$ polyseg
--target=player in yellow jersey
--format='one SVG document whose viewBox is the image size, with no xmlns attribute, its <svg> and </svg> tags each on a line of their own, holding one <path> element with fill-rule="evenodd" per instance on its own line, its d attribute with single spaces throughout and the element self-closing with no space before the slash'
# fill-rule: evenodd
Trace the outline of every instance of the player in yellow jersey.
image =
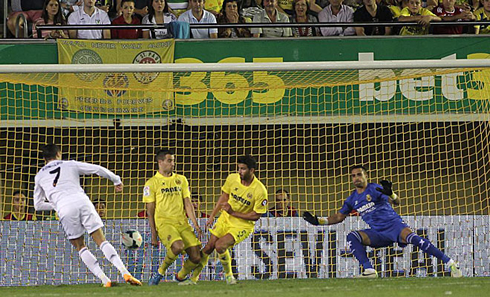
<svg viewBox="0 0 490 297">
<path fill-rule="evenodd" d="M 189 284 L 196 284 L 201 271 L 208 261 L 209 255 L 216 249 L 225 272 L 226 280 L 227 284 L 236 284 L 236 280 L 233 275 L 231 265 L 231 260 L 229 249 L 241 242 L 253 232 L 255 223 L 267 210 L 268 201 L 266 188 L 254 175 L 256 168 L 256 162 L 254 158 L 248 155 L 238 158 L 238 173 L 230 174 L 227 178 L 225 183 L 222 187 L 222 193 L 207 222 L 207 227 L 212 227 L 216 214 L 220 211 L 222 211 L 213 229 L 210 230 L 211 235 L 209 240 L 205 247 L 201 250 L 201 263 L 194 270 L 192 276 L 187 282 Z M 179 271 L 179 277 L 185 277 L 185 275 L 180 275 Z"/>
<path fill-rule="evenodd" d="M 146 204 L 149 222 L 151 230 L 151 244 L 158 247 L 158 237 L 166 248 L 167 252 L 162 264 L 149 280 L 149 285 L 158 285 L 164 276 L 165 272 L 181 253 L 186 252 L 189 258 L 184 262 L 182 270 L 186 271 L 190 271 L 196 267 L 201 261 L 200 250 L 201 244 L 188 221 L 189 217 L 200 237 L 202 233 L 198 225 L 195 215 L 194 209 L 190 199 L 191 195 L 187 178 L 182 175 L 174 173 L 175 161 L 174 153 L 169 150 L 160 150 L 155 157 L 158 164 L 158 170 L 156 174 L 146 182 L 143 195 L 143 200 Z M 180 279 L 176 276 L 176 281 L 182 281 L 185 279 Z"/>
</svg>

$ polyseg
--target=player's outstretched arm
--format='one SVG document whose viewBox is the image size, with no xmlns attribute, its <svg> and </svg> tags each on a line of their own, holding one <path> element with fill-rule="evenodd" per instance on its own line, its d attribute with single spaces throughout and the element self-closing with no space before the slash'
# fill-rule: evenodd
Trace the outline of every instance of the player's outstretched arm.
<svg viewBox="0 0 490 297">
<path fill-rule="evenodd" d="M 315 216 L 317 215 L 313 215 L 309 212 L 307 211 L 303 213 L 303 219 L 313 225 L 330 225 L 339 223 L 345 220 L 346 217 L 347 216 L 341 213 L 337 213 L 331 216 L 325 218 L 319 217 Z"/>
<path fill-rule="evenodd" d="M 110 180 L 116 185 L 122 184 L 121 178 L 108 169 L 104 167 L 98 165 L 82 162 L 75 161 L 78 168 L 80 174 L 85 175 L 96 174 L 99 176 L 106 178 Z"/>
<path fill-rule="evenodd" d="M 387 180 L 381 180 L 380 183 L 382 187 L 383 188 L 377 187 L 376 190 L 389 197 L 391 202 L 395 205 L 399 205 L 401 203 L 400 202 L 397 195 L 393 192 L 392 187 L 392 182 Z"/>
</svg>

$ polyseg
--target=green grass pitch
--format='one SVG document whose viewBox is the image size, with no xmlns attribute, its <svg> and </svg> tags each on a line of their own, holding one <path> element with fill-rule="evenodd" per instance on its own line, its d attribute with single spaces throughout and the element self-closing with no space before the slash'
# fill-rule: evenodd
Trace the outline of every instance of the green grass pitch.
<svg viewBox="0 0 490 297">
<path fill-rule="evenodd" d="M 33 296 L 37 297 L 50 296 L 138 296 L 147 297 L 153 296 L 166 297 L 212 297 L 221 296 L 234 297 L 243 296 L 260 297 L 264 296 L 295 297 L 311 296 L 322 297 L 336 296 L 353 297 L 358 296 L 367 297 L 420 296 L 424 297 L 439 296 L 490 296 L 490 278 L 424 278 L 362 279 L 307 279 L 285 280 L 241 281 L 235 286 L 229 286 L 223 281 L 203 281 L 194 286 L 179 286 L 174 282 L 162 283 L 158 286 L 133 287 L 126 284 L 121 284 L 112 288 L 103 288 L 96 284 L 78 285 L 45 286 L 11 287 L 0 287 L 0 294 L 10 297 L 19 296 Z"/>
</svg>

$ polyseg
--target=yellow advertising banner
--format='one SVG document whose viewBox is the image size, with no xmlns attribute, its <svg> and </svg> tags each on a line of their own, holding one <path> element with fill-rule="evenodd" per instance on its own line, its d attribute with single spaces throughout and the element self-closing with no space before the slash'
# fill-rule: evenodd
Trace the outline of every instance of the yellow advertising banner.
<svg viewBox="0 0 490 297">
<path fill-rule="evenodd" d="M 150 73 L 128 72 L 126 73 L 72 73 L 60 74 L 59 79 L 60 85 L 59 94 L 61 109 L 87 113 L 110 114 L 143 114 L 170 110 L 174 108 L 173 81 L 173 73 Z M 163 40 L 135 41 L 70 40 L 58 39 L 58 56 L 60 64 L 132 64 L 155 63 L 173 63 L 174 57 L 175 41 L 171 39 Z"/>
</svg>

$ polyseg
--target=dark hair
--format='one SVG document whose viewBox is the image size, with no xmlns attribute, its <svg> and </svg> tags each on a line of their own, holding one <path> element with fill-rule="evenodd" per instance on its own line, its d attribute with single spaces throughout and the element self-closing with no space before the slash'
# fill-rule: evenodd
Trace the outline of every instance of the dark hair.
<svg viewBox="0 0 490 297">
<path fill-rule="evenodd" d="M 363 165 L 356 165 L 352 167 L 350 171 L 352 172 L 354 169 L 361 169 L 365 171 L 367 174 L 367 170 L 365 166 Z"/>
<path fill-rule="evenodd" d="M 200 194 L 196 192 L 192 192 L 191 197 L 192 198 L 197 198 L 199 202 L 203 202 L 203 198 L 201 194 L 200 196 Z"/>
<path fill-rule="evenodd" d="M 41 148 L 43 157 L 46 161 L 55 159 L 57 154 L 60 152 L 60 149 L 56 144 L 50 143 Z"/>
<path fill-rule="evenodd" d="M 132 2 L 134 5 L 136 0 L 121 0 L 120 6 L 122 9 L 122 7 L 125 2 Z"/>
<path fill-rule="evenodd" d="M 251 156 L 249 155 L 244 156 L 238 157 L 237 162 L 241 164 L 246 164 L 249 170 L 250 169 L 256 169 L 257 165 L 257 163 L 255 159 Z"/>
<path fill-rule="evenodd" d="M 12 195 L 13 196 L 20 194 L 24 195 L 25 197 L 25 193 L 21 190 L 17 190 L 13 192 Z"/>
<path fill-rule="evenodd" d="M 54 25 L 59 24 L 63 25 L 65 24 L 65 20 L 63 15 L 60 0 L 55 0 L 58 4 L 58 11 L 54 17 L 53 19 L 53 23 Z M 46 25 L 47 25 L 49 20 L 49 16 L 46 9 L 48 7 L 47 6 L 51 0 L 45 0 L 43 6 L 42 14 L 41 16 L 43 19 Z"/>
<path fill-rule="evenodd" d="M 290 198 L 290 196 L 289 192 L 285 189 L 279 188 L 275 193 L 276 195 L 281 193 L 285 193 L 288 199 Z"/>
<path fill-rule="evenodd" d="M 92 201 L 92 202 L 94 206 L 98 204 L 102 203 L 107 205 L 106 201 L 104 199 L 98 198 Z M 129 1 L 131 0 L 127 0 Z"/>
<path fill-rule="evenodd" d="M 156 161 L 160 160 L 164 160 L 166 155 L 174 155 L 173 151 L 172 151 L 168 149 L 162 149 L 157 152 L 155 157 Z"/>
<path fill-rule="evenodd" d="M 155 10 L 153 6 L 153 2 L 156 0 L 150 0 L 150 5 L 148 7 L 148 19 L 151 23 L 155 15 Z M 163 10 L 164 13 L 168 13 L 169 11 L 168 1 L 164 1 L 165 3 Z"/>
<path fill-rule="evenodd" d="M 242 1 L 240 0 L 224 0 L 222 6 L 221 12 L 226 18 L 226 11 L 225 9 L 227 4 L 232 2 L 236 2 L 237 4 L 237 11 L 239 16 L 241 16 L 241 11 Z"/>
</svg>

